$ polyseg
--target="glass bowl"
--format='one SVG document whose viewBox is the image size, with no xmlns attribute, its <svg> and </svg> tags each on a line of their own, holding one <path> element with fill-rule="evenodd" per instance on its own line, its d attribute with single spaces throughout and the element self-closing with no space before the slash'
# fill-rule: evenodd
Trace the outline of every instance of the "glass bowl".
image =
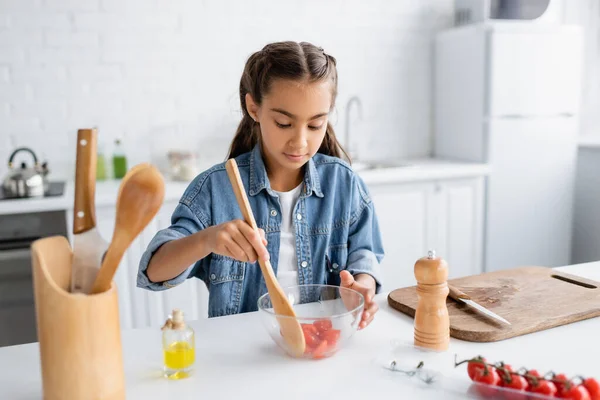
<svg viewBox="0 0 600 400">
<path fill-rule="evenodd" d="M 275 343 L 289 355 L 296 358 L 319 359 L 330 357 L 342 348 L 358 329 L 364 307 L 364 296 L 355 290 L 331 285 L 308 284 L 282 288 L 294 310 L 296 317 L 285 316 L 275 313 L 268 293 L 261 296 L 258 301 L 258 307 L 262 323 Z M 289 348 L 281 333 L 279 319 L 294 318 L 301 326 L 304 334 L 305 344 L 305 352 L 300 355 L 295 354 L 293 350 Z"/>
</svg>

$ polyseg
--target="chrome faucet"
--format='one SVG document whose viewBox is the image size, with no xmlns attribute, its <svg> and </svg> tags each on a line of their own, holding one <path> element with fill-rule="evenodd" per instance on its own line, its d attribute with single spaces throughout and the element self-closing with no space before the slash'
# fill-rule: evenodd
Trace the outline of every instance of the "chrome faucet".
<svg viewBox="0 0 600 400">
<path fill-rule="evenodd" d="M 352 160 L 356 160 L 356 151 L 351 147 L 350 138 L 350 120 L 351 108 L 354 103 L 358 107 L 358 111 L 359 117 L 362 121 L 362 105 L 360 99 L 356 96 L 352 96 L 348 101 L 346 107 L 345 135 L 344 141 L 344 145 L 348 154 Z"/>
</svg>

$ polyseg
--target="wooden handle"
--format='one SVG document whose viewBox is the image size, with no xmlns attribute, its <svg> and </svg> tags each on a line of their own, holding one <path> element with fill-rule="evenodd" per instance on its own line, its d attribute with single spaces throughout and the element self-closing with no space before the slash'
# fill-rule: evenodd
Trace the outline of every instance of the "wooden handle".
<svg viewBox="0 0 600 400">
<path fill-rule="evenodd" d="M 300 357 L 305 352 L 305 340 L 303 331 L 292 306 L 288 300 L 277 279 L 269 261 L 265 261 L 259 257 L 259 263 L 275 313 L 278 315 L 278 320 L 283 338 L 287 344 L 289 349 L 296 357 Z M 246 222 L 256 231 L 258 230 L 244 187 L 236 162 L 233 158 L 226 161 L 226 169 L 236 198 L 240 209 Z M 293 318 L 279 317 L 281 316 L 288 316 Z"/>
<path fill-rule="evenodd" d="M 257 225 L 254 218 L 252 210 L 248 201 L 242 180 L 235 159 L 231 158 L 226 163 L 226 169 L 236 198 L 240 209 L 243 215 L 244 219 L 254 230 L 258 229 Z"/>
<path fill-rule="evenodd" d="M 77 136 L 76 167 L 74 204 L 73 234 L 79 234 L 88 231 L 96 226 L 95 205 L 95 185 L 96 173 L 97 151 L 97 134 L 96 129 L 79 129 Z"/>
<path fill-rule="evenodd" d="M 91 294 L 101 293 L 109 289 L 114 276 L 123 256 L 128 248 L 158 213 L 163 203 L 165 190 L 163 178 L 157 168 L 148 163 L 142 163 L 129 170 L 121 181 L 116 208 L 116 220 L 112 240 L 92 287 Z"/>
<path fill-rule="evenodd" d="M 245 221 L 247 223 L 256 231 L 258 228 L 244 188 L 243 182 L 239 173 L 236 161 L 232 158 L 226 162 L 226 170 L 239 206 Z M 268 286 L 271 285 L 277 284 L 276 278 L 271 265 L 269 261 L 265 261 L 261 258 L 259 258 L 259 264 Z"/>
<path fill-rule="evenodd" d="M 457 301 L 461 300 L 460 299 L 468 300 L 472 299 L 468 295 L 461 291 L 457 288 L 451 285 L 448 285 L 449 291 L 449 292 L 448 296 L 453 299 Z"/>
<path fill-rule="evenodd" d="M 124 253 L 129 244 L 129 242 L 123 247 L 113 244 L 116 241 L 112 241 L 105 255 L 100 269 L 99 269 L 90 291 L 91 294 L 96 294 L 106 292 L 110 287 L 115 274 Z"/>
</svg>

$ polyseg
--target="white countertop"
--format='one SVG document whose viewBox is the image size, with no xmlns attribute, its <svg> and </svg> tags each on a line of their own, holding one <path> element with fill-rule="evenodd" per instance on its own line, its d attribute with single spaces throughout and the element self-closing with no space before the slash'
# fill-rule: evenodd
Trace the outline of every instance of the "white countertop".
<svg viewBox="0 0 600 400">
<path fill-rule="evenodd" d="M 584 135 L 586 136 L 581 136 L 579 140 L 579 147 L 584 148 L 589 148 L 600 149 L 600 135 Z"/>
<path fill-rule="evenodd" d="M 475 343 L 451 339 L 450 350 L 437 354 L 424 354 L 412 347 L 413 333 L 413 319 L 388 307 L 385 293 L 378 296 L 381 310 L 368 328 L 355 334 L 348 346 L 332 357 L 319 361 L 291 359 L 279 351 L 262 326 L 257 312 L 190 322 L 196 333 L 197 358 L 193 377 L 179 381 L 167 381 L 161 377 L 162 360 L 161 333 L 159 329 L 128 330 L 122 332 L 127 399 L 261 399 L 329 398 L 352 399 L 391 398 L 400 393 L 402 398 L 437 399 L 465 398 L 466 396 L 434 393 L 397 373 L 383 369 L 384 362 L 389 362 L 391 344 L 396 341 L 404 345 L 398 361 L 402 363 L 424 360 L 427 367 L 440 371 L 461 389 L 467 390 L 469 382 L 465 366 L 454 369 L 454 355 L 461 359 L 482 355 L 493 361 L 504 361 L 518 368 L 523 366 L 544 371 L 555 370 L 571 376 L 578 374 L 600 378 L 600 365 L 597 361 L 598 350 L 597 339 L 600 328 L 600 317 L 494 343 Z M 41 398 L 41 377 L 39 367 L 39 346 L 35 343 L 24 345 L 0 348 L 0 386 L 3 398 L 15 400 Z M 559 268 L 565 272 L 600 281 L 600 262 Z"/>
<path fill-rule="evenodd" d="M 402 183 L 426 181 L 452 179 L 457 179 L 484 176 L 489 174 L 490 168 L 487 164 L 462 162 L 435 158 L 421 158 L 417 159 L 413 159 L 401 160 L 405 166 L 393 168 L 384 168 L 359 171 L 358 173 L 367 185 L 371 185 L 391 183 Z"/>
<path fill-rule="evenodd" d="M 65 189 L 63 195 L 54 197 L 4 200 L 0 201 L 0 215 L 7 214 L 15 214 L 31 212 L 38 212 L 62 210 L 72 210 L 74 205 L 74 186 L 73 182 L 66 182 Z M 96 183 L 96 193 L 95 204 L 97 208 L 115 206 L 121 180 L 110 180 L 108 181 L 101 181 Z M 185 182 L 165 181 L 165 202 L 172 201 L 178 201 L 183 194 L 189 183 Z"/>
<path fill-rule="evenodd" d="M 408 167 L 386 168 L 360 171 L 359 174 L 368 185 L 391 183 L 402 183 L 444 179 L 463 178 L 481 176 L 488 174 L 488 165 L 481 164 L 446 161 L 432 158 L 406 160 Z M 61 196 L 37 199 L 16 199 L 0 201 L 0 215 L 61 210 L 71 210 L 73 206 L 73 195 L 74 187 L 73 182 L 66 182 L 65 193 Z M 96 182 L 96 207 L 111 206 L 115 204 L 120 183 L 119 180 Z M 165 201 L 178 201 L 190 182 L 165 181 Z"/>
</svg>

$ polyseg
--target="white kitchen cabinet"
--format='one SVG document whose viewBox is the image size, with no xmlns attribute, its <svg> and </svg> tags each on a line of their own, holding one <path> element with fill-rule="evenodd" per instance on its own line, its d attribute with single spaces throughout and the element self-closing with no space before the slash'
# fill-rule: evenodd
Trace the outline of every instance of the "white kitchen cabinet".
<svg viewBox="0 0 600 400">
<path fill-rule="evenodd" d="M 383 291 L 390 291 L 399 287 L 408 286 L 414 284 L 414 276 L 413 269 L 415 261 L 427 253 L 427 247 L 432 241 L 434 227 L 430 223 L 431 206 L 433 185 L 429 183 L 413 183 L 409 184 L 399 183 L 397 184 L 386 184 L 369 186 L 379 223 L 385 255 L 381 265 L 382 271 Z"/>
<path fill-rule="evenodd" d="M 481 273 L 482 269 L 483 196 L 484 186 L 483 177 L 472 178 L 441 180 L 413 183 L 382 184 L 369 186 L 379 221 L 385 254 L 382 266 L 384 292 L 415 284 L 414 271 L 414 264 L 420 258 L 427 255 L 428 250 L 435 250 L 437 255 L 445 259 L 449 265 L 449 277 L 454 278 Z"/>
<path fill-rule="evenodd" d="M 455 278 L 483 273 L 483 240 L 484 182 L 483 178 L 469 178 L 437 182 L 434 184 L 432 216 L 434 229 L 436 236 L 432 243 L 438 254 L 448 262 L 449 268 L 449 278 Z"/>
</svg>

